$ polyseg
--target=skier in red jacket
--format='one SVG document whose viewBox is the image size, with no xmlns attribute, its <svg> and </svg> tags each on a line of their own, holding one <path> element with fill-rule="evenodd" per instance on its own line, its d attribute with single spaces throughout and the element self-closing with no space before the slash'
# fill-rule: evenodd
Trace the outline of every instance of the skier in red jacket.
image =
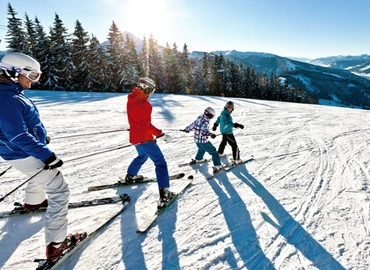
<svg viewBox="0 0 370 270">
<path fill-rule="evenodd" d="M 158 209 L 162 208 L 175 194 L 169 191 L 169 177 L 167 164 L 163 155 L 159 147 L 156 142 L 156 139 L 162 139 L 167 142 L 171 142 L 172 138 L 161 130 L 152 125 L 151 120 L 152 106 L 148 100 L 155 90 L 155 83 L 152 79 L 145 77 L 139 79 L 138 84 L 128 96 L 127 111 L 128 120 L 130 127 L 130 143 L 134 144 L 139 155 L 132 161 L 127 170 L 127 174 L 125 178 L 126 183 L 135 181 L 135 178 L 143 178 L 137 175 L 142 166 L 147 160 L 149 158 L 154 162 L 156 175 L 159 189 L 160 199 L 158 206 Z"/>
</svg>

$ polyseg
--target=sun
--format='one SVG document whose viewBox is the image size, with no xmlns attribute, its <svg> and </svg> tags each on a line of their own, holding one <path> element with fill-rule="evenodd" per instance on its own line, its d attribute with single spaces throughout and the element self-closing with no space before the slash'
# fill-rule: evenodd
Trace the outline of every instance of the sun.
<svg viewBox="0 0 370 270">
<path fill-rule="evenodd" d="M 143 38 L 144 35 L 147 39 L 151 33 L 156 40 L 165 40 L 169 37 L 171 30 L 171 20 L 172 14 L 170 8 L 170 0 L 128 0 L 119 8 L 122 12 L 120 20 L 120 30 L 124 31 L 128 31 L 135 35 L 139 38 Z M 121 29 L 122 26 L 125 29 Z"/>
</svg>

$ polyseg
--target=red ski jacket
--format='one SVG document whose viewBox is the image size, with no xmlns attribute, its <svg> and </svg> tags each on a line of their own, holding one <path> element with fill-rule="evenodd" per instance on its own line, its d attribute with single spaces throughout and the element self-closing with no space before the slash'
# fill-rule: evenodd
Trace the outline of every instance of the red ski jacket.
<svg viewBox="0 0 370 270">
<path fill-rule="evenodd" d="M 152 141 L 158 136 L 162 135 L 162 130 L 157 129 L 156 127 L 151 124 L 151 120 L 152 106 L 149 102 L 147 97 L 139 88 L 134 88 L 132 92 L 128 95 L 127 110 L 128 121 L 130 126 L 130 143 L 137 144 Z"/>
</svg>

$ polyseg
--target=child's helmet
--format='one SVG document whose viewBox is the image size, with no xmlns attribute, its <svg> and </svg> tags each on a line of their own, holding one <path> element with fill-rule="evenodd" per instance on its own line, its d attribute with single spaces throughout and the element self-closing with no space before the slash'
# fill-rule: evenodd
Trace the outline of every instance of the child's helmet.
<svg viewBox="0 0 370 270">
<path fill-rule="evenodd" d="M 210 119 L 212 119 L 215 115 L 215 110 L 213 108 L 209 107 L 207 107 L 204 112 L 205 115 Z"/>
<path fill-rule="evenodd" d="M 234 108 L 234 103 L 232 101 L 228 101 L 225 105 L 226 110 L 229 106 L 229 109 L 231 107 L 233 112 Z"/>
<path fill-rule="evenodd" d="M 140 78 L 139 78 L 137 86 L 147 95 L 148 95 L 152 94 L 155 90 L 156 85 L 154 81 L 151 79 L 147 77 L 142 77 Z"/>
</svg>

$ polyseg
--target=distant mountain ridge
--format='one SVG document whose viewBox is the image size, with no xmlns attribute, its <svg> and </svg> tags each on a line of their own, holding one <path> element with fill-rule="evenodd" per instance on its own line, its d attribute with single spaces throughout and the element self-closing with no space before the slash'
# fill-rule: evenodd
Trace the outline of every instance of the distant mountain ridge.
<svg viewBox="0 0 370 270">
<path fill-rule="evenodd" d="M 363 55 L 355 56 L 334 56 L 322 58 L 318 58 L 310 61 L 310 63 L 317 65 L 322 66 L 347 70 L 359 75 L 366 76 L 370 76 L 370 55 L 364 54 Z"/>
<path fill-rule="evenodd" d="M 233 61 L 237 64 L 242 64 L 244 68 L 248 67 L 252 68 L 258 72 L 268 75 L 274 74 L 281 77 L 288 79 L 288 82 L 309 92 L 319 100 L 319 104 L 327 104 L 348 107 L 365 108 L 370 109 L 370 81 L 345 69 L 321 66 L 309 63 L 305 63 L 276 55 L 268 53 L 254 52 L 241 52 L 233 50 L 231 51 L 213 51 L 208 54 L 218 55 L 222 54 L 224 58 Z M 190 58 L 196 58 L 203 57 L 205 52 L 196 51 L 191 53 Z"/>
</svg>

